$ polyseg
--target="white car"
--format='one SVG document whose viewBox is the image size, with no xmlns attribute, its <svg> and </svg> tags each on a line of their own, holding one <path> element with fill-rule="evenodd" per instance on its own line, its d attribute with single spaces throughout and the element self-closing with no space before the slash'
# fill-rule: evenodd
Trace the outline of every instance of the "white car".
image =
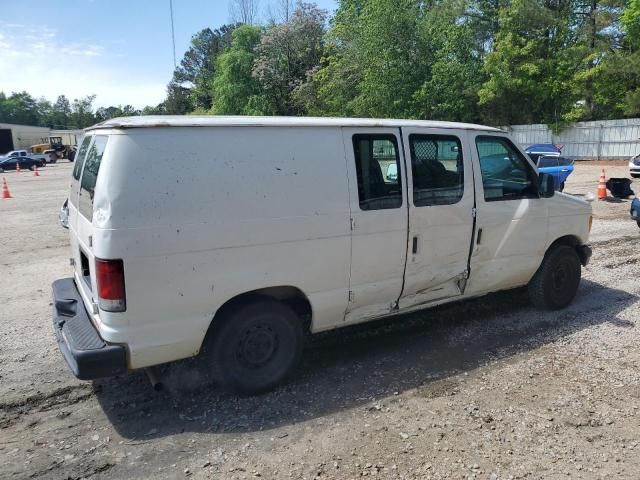
<svg viewBox="0 0 640 480">
<path fill-rule="evenodd" d="M 284 380 L 300 360 L 305 335 L 527 285 L 534 305 L 546 309 L 564 309 L 576 295 L 583 266 L 589 261 L 590 203 L 555 191 L 549 174 L 538 175 L 534 162 L 501 130 L 485 126 L 444 122 L 368 119 L 186 116 L 115 118 L 87 129 L 74 165 L 68 199 L 68 221 L 73 269 L 71 277 L 53 282 L 54 327 L 62 353 L 74 374 L 82 379 L 100 378 L 201 354 L 220 383 L 234 390 L 251 393 L 268 389 Z"/>
<path fill-rule="evenodd" d="M 640 176 L 640 154 L 638 154 L 634 156 L 629 160 L 629 172 L 631 177 L 635 178 L 639 178 Z"/>
</svg>

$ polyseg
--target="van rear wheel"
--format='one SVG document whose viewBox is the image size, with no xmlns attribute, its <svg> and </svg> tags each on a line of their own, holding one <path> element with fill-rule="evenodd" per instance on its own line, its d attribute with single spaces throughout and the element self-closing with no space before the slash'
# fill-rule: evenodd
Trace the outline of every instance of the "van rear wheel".
<svg viewBox="0 0 640 480">
<path fill-rule="evenodd" d="M 581 272 L 581 263 L 575 248 L 565 245 L 561 245 L 548 252 L 541 265 L 529 284 L 528 289 L 531 300 L 536 307 L 547 310 L 560 310 L 570 304 L 575 297 L 580 282 Z"/>
<path fill-rule="evenodd" d="M 303 347 L 303 332 L 302 323 L 294 311 L 284 304 L 274 301 L 262 300 L 235 310 L 227 315 L 222 320 L 215 332 L 208 357 L 215 376 L 226 388 L 242 394 L 255 394 L 272 388 L 284 381 L 300 361 Z"/>
</svg>

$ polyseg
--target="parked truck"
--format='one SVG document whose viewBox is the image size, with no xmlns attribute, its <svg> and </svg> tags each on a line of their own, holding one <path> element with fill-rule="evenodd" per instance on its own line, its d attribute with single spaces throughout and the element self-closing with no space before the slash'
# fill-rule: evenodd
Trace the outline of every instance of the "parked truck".
<svg viewBox="0 0 640 480">
<path fill-rule="evenodd" d="M 37 144 L 30 147 L 31 152 L 38 154 L 53 155 L 53 164 L 58 159 L 68 158 L 70 162 L 74 160 L 77 147 L 77 136 L 76 131 L 52 131 L 52 135 L 47 137 L 47 142 Z"/>
</svg>

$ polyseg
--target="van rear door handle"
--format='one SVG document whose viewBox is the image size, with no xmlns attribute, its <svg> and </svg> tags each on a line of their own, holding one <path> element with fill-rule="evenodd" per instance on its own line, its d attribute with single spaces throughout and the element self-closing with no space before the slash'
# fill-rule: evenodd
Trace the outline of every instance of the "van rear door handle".
<svg viewBox="0 0 640 480">
<path fill-rule="evenodd" d="M 478 246 L 481 242 L 482 232 L 482 228 L 479 228 L 477 233 L 476 242 Z"/>
</svg>

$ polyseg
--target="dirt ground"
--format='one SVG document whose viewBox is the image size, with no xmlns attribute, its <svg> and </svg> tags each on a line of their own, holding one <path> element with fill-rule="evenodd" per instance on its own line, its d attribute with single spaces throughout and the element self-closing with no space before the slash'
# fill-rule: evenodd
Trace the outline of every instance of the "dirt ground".
<svg viewBox="0 0 640 480">
<path fill-rule="evenodd" d="M 94 382 L 77 381 L 67 369 L 51 330 L 50 283 L 70 273 L 67 232 L 57 224 L 57 212 L 65 197 L 72 164 L 63 163 L 43 168 L 39 178 L 28 172 L 3 174 L 14 198 L 0 202 L 0 479 L 153 478 L 297 478 L 483 478 L 638 478 L 640 467 L 640 304 L 638 227 L 628 219 L 629 201 L 594 202 L 593 261 L 585 270 L 577 299 L 568 309 L 552 313 L 535 310 L 528 302 L 525 291 L 513 291 L 318 336 L 310 340 L 301 369 L 289 384 L 273 392 L 252 398 L 236 398 L 207 383 L 189 361 L 172 364 L 164 373 L 165 391 L 154 392 L 143 372 Z M 569 193 L 595 192 L 601 165 L 580 163 L 566 185 Z M 627 176 L 625 165 L 607 166 L 607 176 Z M 640 181 L 632 185 L 640 193 Z"/>
</svg>

